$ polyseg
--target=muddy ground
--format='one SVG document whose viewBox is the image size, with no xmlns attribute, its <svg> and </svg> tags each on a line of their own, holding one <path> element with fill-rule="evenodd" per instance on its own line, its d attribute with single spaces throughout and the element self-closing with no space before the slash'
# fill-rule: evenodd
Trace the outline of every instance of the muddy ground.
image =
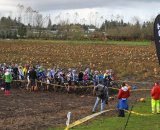
<svg viewBox="0 0 160 130">
<path fill-rule="evenodd" d="M 95 98 L 92 94 L 92 90 L 90 93 L 80 94 L 72 93 L 68 94 L 68 93 L 64 91 L 50 92 L 29 92 L 23 89 L 14 89 L 16 88 L 12 89 L 12 95 L 8 97 L 4 96 L 3 91 L 0 91 L 0 130 L 46 130 L 49 128 L 61 127 L 59 126 L 65 127 L 66 119 L 67 119 L 66 115 L 69 111 L 72 112 L 71 121 L 72 122 L 82 118 L 88 115 L 92 114 L 91 111 L 95 101 L 96 96 Z M 130 100 L 130 104 L 131 106 L 133 102 L 141 97 L 145 97 L 149 95 L 149 91 L 140 91 L 138 92 L 132 92 L 131 95 Z M 116 106 L 117 100 L 116 98 L 113 100 L 109 101 L 109 105 L 107 105 L 106 109 L 113 108 L 117 107 Z M 102 116 L 117 116 L 117 111 L 112 111 L 114 112 L 107 113 Z"/>
<path fill-rule="evenodd" d="M 60 41 L 59 44 L 50 43 L 42 41 L 12 41 L 8 42 L 4 41 L 0 41 L 0 63 L 16 63 L 24 65 L 26 63 L 35 64 L 41 64 L 46 67 L 58 67 L 67 69 L 71 67 L 77 67 L 78 70 L 83 70 L 87 67 L 89 67 L 93 70 L 97 70 L 102 71 L 103 74 L 106 69 L 112 68 L 115 72 L 116 76 L 120 79 L 126 79 L 134 81 L 140 81 L 159 80 L 159 76 L 160 70 L 157 59 L 155 51 L 155 47 L 153 45 L 147 46 L 130 46 L 122 45 L 118 46 L 112 45 L 107 45 L 77 44 L 66 44 Z M 12 95 L 9 97 L 5 97 L 2 90 L 0 93 L 0 130 L 46 130 L 49 128 L 53 128 L 61 126 L 65 127 L 67 113 L 70 111 L 72 112 L 71 123 L 86 116 L 91 114 L 91 110 L 94 104 L 96 97 L 92 96 L 92 89 L 87 90 L 87 93 L 84 93 L 84 91 L 78 90 L 78 92 L 68 94 L 67 92 L 63 90 L 48 92 L 28 92 L 25 90 L 12 88 Z M 131 94 L 130 101 L 130 105 L 136 100 L 141 97 L 145 97 L 149 95 L 149 91 L 139 91 Z M 109 102 L 109 105 L 105 108 L 107 109 L 116 107 L 117 99 L 116 99 Z M 107 113 L 102 116 L 117 116 L 116 110 L 111 113 Z M 141 83 L 137 86 L 141 87 Z M 144 85 L 145 87 L 149 85 Z"/>
</svg>

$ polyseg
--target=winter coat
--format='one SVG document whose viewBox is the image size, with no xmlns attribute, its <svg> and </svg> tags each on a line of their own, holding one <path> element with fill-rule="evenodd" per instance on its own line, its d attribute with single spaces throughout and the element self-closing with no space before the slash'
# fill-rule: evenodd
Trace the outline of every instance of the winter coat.
<svg viewBox="0 0 160 130">
<path fill-rule="evenodd" d="M 118 100 L 117 108 L 119 109 L 123 109 L 128 110 L 128 100 L 127 99 L 130 95 L 130 93 L 127 86 L 123 86 L 119 91 L 118 96 L 119 102 Z"/>
<path fill-rule="evenodd" d="M 6 83 L 11 83 L 13 78 L 10 72 L 5 72 L 5 73 L 2 78 L 4 79 Z"/>
<path fill-rule="evenodd" d="M 160 86 L 157 85 L 153 86 L 153 87 L 151 91 L 151 93 L 152 99 L 156 100 L 160 100 Z"/>
<path fill-rule="evenodd" d="M 101 84 L 97 84 L 99 85 L 95 86 L 95 89 L 94 87 L 96 94 L 96 96 L 102 99 L 103 100 L 108 100 L 108 88 Z"/>
<path fill-rule="evenodd" d="M 130 95 L 130 93 L 127 86 L 123 86 L 120 90 L 119 88 L 118 97 L 118 99 L 124 98 L 128 98 Z"/>
<path fill-rule="evenodd" d="M 35 70 L 34 69 L 30 71 L 29 72 L 29 79 L 33 79 L 33 80 L 37 79 L 37 75 Z"/>
</svg>

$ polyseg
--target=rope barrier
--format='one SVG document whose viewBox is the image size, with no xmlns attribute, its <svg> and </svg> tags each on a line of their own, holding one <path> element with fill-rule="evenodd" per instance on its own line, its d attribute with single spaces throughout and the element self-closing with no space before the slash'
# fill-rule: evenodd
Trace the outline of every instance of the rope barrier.
<svg viewBox="0 0 160 130">
<path fill-rule="evenodd" d="M 141 116 L 151 116 L 155 114 L 145 114 L 132 111 L 124 110 L 129 113 L 130 113 Z"/>
<path fill-rule="evenodd" d="M 64 85 L 54 84 L 53 83 L 47 84 L 46 82 L 40 81 L 35 81 L 41 83 L 48 85 L 59 87 L 64 88 L 68 87 L 68 85 Z M 76 86 L 76 85 L 73 87 L 80 88 L 94 88 L 94 86 L 93 85 L 87 86 Z M 152 89 L 135 89 L 133 90 L 129 90 L 132 91 L 148 91 Z M 13 82 L 29 82 L 26 80 L 13 80 Z M 119 88 L 113 87 L 107 87 L 110 89 L 119 90 Z M 150 82 L 145 82 L 148 83 Z M 2 79 L 1 77 L 0 79 Z M 119 79 L 118 81 L 120 81 Z M 131 82 L 130 80 L 129 82 Z M 138 83 L 137 81 L 136 83 Z M 140 82 L 139 81 L 139 83 L 140 83 Z M 71 86 L 70 85 L 70 87 L 71 87 Z"/>
<path fill-rule="evenodd" d="M 99 112 L 96 113 L 85 117 L 81 119 L 74 122 L 66 127 L 64 130 L 70 130 L 68 129 L 83 123 L 101 114 L 107 112 L 115 110 L 116 109 L 108 109 L 110 110 L 106 110 Z"/>
<path fill-rule="evenodd" d="M 74 122 L 66 127 L 64 130 L 69 130 L 69 129 L 81 124 L 91 119 L 104 113 L 109 112 L 117 109 L 108 109 L 110 110 L 106 110 L 99 112 L 96 113 L 85 117 Z M 146 114 L 140 113 L 133 111 L 125 110 L 126 112 L 140 116 L 151 116 L 155 114 Z"/>
</svg>

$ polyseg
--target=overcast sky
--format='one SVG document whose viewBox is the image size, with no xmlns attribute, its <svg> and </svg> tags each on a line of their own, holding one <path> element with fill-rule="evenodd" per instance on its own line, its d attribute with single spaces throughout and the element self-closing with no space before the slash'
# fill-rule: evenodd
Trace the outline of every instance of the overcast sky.
<svg viewBox="0 0 160 130">
<path fill-rule="evenodd" d="M 91 23 L 91 19 L 94 24 L 95 20 L 96 19 L 116 19 L 120 18 L 119 19 L 123 18 L 126 21 L 134 22 L 134 18 L 132 17 L 136 16 L 140 21 L 144 21 L 154 19 L 157 14 L 160 13 L 160 0 L 0 0 L 0 16 L 4 16 L 11 15 L 14 17 L 17 11 L 17 5 L 20 4 L 24 5 L 26 9 L 29 5 L 32 9 L 36 10 L 46 15 L 50 15 L 53 21 L 55 21 L 53 19 L 58 16 L 59 16 L 64 19 L 69 18 L 70 18 L 70 21 L 74 22 L 74 17 L 76 11 L 78 15 L 77 23 L 78 22 Z"/>
</svg>

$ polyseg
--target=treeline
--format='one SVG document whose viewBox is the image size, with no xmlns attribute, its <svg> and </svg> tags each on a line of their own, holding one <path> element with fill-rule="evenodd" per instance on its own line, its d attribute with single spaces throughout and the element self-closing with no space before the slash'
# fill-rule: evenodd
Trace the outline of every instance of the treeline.
<svg viewBox="0 0 160 130">
<path fill-rule="evenodd" d="M 108 21 L 106 20 L 102 25 L 100 29 L 102 31 L 106 32 L 108 38 L 114 40 L 153 40 L 153 22 L 147 21 L 148 22 L 143 22 L 143 24 L 140 24 L 138 20 L 135 24 L 130 23 L 126 23 L 122 21 L 124 20 L 118 21 Z"/>
<path fill-rule="evenodd" d="M 27 26 L 26 26 L 15 18 L 14 20 L 9 17 L 1 17 L 0 22 L 0 38 L 7 39 L 7 38 L 16 39 L 20 37 L 24 37 L 26 34 L 27 30 Z"/>
<path fill-rule="evenodd" d="M 137 20 L 135 24 L 130 23 L 126 23 L 122 20 L 118 21 L 119 20 L 113 20 L 109 21 L 107 20 L 102 24 L 100 28 L 98 28 L 94 25 L 78 24 L 69 23 L 64 21 L 57 24 L 52 24 L 52 20 L 50 19 L 47 21 L 45 21 L 47 25 L 46 27 L 42 26 L 45 23 L 40 23 L 42 22 L 42 18 L 40 19 L 36 19 L 37 23 L 37 24 L 33 25 L 29 24 L 25 25 L 26 24 L 22 23 L 20 18 L 11 19 L 10 17 L 1 17 L 0 22 L 0 38 L 6 39 L 7 38 L 15 39 L 19 38 L 32 39 L 49 39 L 78 40 L 83 40 L 87 39 L 92 40 L 98 39 L 96 40 L 105 40 L 109 39 L 114 40 L 153 40 L 153 22 L 147 21 L 142 24 Z"/>
</svg>

